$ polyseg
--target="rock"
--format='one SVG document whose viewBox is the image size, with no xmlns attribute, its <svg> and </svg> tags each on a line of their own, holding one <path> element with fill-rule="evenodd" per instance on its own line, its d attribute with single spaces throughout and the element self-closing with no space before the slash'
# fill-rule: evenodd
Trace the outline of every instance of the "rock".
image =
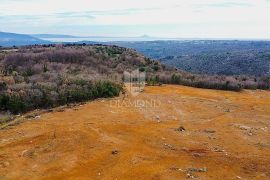
<svg viewBox="0 0 270 180">
<path fill-rule="evenodd" d="M 112 155 L 116 155 L 120 152 L 118 150 L 114 150 L 110 153 L 112 153 Z"/>
<path fill-rule="evenodd" d="M 60 110 L 57 110 L 57 112 L 64 112 L 66 110 L 62 109 L 58 109 Z"/>
<path fill-rule="evenodd" d="M 6 162 L 2 162 L 1 164 L 3 168 L 5 168 L 9 166 L 11 164 L 9 162 L 5 161 Z"/>
<path fill-rule="evenodd" d="M 24 117 L 27 119 L 32 119 L 36 117 L 36 115 L 28 115 Z"/>
<path fill-rule="evenodd" d="M 170 170 L 176 171 L 180 171 L 182 172 L 185 171 L 180 168 L 176 167 L 171 167 Z"/>
<path fill-rule="evenodd" d="M 195 157 L 201 157 L 205 154 L 197 153 L 193 153 L 192 155 Z"/>
<path fill-rule="evenodd" d="M 267 129 L 269 128 L 265 127 L 263 128 L 259 128 L 262 130 L 266 132 L 267 132 Z"/>
<path fill-rule="evenodd" d="M 190 168 L 186 170 L 188 171 L 186 172 L 207 172 L 207 168 Z"/>
<path fill-rule="evenodd" d="M 247 134 L 250 136 L 253 136 L 253 134 L 250 130 Z"/>
<path fill-rule="evenodd" d="M 180 126 L 180 127 L 175 130 L 181 132 L 183 132 L 187 130 L 182 126 Z"/>
<path fill-rule="evenodd" d="M 187 178 L 192 179 L 194 179 L 198 177 L 196 176 L 191 173 L 187 173 L 186 176 Z"/>
<path fill-rule="evenodd" d="M 39 115 L 34 117 L 36 118 L 34 119 L 40 119 L 42 117 Z"/>
<path fill-rule="evenodd" d="M 49 109 L 48 108 L 47 113 L 53 112 L 53 109 Z"/>
<path fill-rule="evenodd" d="M 176 150 L 172 145 L 164 143 L 165 148 L 168 149 L 172 150 Z"/>
<path fill-rule="evenodd" d="M 160 118 L 157 114 L 155 117 L 158 121 Z"/>
<path fill-rule="evenodd" d="M 204 132 L 207 133 L 215 133 L 216 131 L 212 129 L 205 129 Z"/>
<path fill-rule="evenodd" d="M 242 130 L 251 130 L 251 127 L 243 125 L 241 125 L 238 124 L 234 126 Z"/>
</svg>

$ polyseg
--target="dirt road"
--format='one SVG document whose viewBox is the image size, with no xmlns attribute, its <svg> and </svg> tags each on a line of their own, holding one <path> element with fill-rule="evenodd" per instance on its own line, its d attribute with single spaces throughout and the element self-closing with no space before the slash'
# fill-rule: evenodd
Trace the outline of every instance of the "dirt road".
<svg viewBox="0 0 270 180">
<path fill-rule="evenodd" d="M 270 179 L 270 92 L 264 91 L 244 91 L 240 93 L 200 89 L 180 86 L 163 86 L 161 87 L 147 87 L 144 92 L 135 97 L 130 96 L 91 102 L 84 105 L 67 109 L 63 112 L 49 112 L 31 120 L 0 130 L 0 179 L 67 179 L 118 179 L 184 179 L 188 178 L 209 179 Z"/>
</svg>

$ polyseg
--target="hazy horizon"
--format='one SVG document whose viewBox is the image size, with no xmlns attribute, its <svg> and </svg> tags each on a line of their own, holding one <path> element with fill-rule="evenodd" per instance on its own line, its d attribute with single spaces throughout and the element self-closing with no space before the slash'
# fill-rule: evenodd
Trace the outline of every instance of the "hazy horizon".
<svg viewBox="0 0 270 180">
<path fill-rule="evenodd" d="M 145 35 L 161 38 L 186 39 L 270 39 L 270 20 L 269 16 L 270 0 L 257 0 L 256 2 L 251 0 L 239 0 L 235 1 L 229 0 L 207 0 L 203 1 L 193 0 L 145 0 L 147 1 L 139 0 L 135 1 L 127 0 L 116 0 L 112 2 L 108 2 L 104 0 L 79 0 L 66 3 L 64 0 L 0 0 L 0 22 L 1 24 L 0 31 L 24 34 L 61 34 L 77 36 L 94 36 L 117 37 L 139 37 Z"/>
</svg>

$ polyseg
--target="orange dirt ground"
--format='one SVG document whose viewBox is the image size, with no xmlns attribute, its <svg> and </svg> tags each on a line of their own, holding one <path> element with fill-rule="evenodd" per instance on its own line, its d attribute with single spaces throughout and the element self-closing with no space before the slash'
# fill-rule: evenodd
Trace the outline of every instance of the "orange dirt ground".
<svg viewBox="0 0 270 180">
<path fill-rule="evenodd" d="M 53 112 L 41 114 L 41 118 L 29 120 L 0 130 L 0 179 L 139 179 L 184 179 L 188 178 L 209 179 L 270 179 L 270 92 L 257 90 L 257 91 L 230 92 L 200 89 L 187 87 L 166 85 L 161 87 L 147 87 L 143 93 L 135 97 L 129 96 L 90 102 L 82 106 L 67 109 L 63 112 Z M 147 103 L 143 108 L 141 103 Z M 139 103 L 136 107 L 133 102 Z"/>
</svg>

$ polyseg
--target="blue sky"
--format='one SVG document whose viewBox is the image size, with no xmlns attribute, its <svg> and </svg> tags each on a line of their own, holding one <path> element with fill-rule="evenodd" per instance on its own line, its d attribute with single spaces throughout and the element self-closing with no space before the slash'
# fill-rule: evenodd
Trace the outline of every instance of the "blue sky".
<svg viewBox="0 0 270 180">
<path fill-rule="evenodd" d="M 0 31 L 33 34 L 41 33 L 62 34 L 78 35 L 83 36 L 140 36 L 145 34 L 158 37 L 197 38 L 233 38 L 270 39 L 270 0 L 115 0 L 111 1 L 107 0 L 78 0 L 74 1 L 60 0 L 0 0 Z"/>
</svg>

